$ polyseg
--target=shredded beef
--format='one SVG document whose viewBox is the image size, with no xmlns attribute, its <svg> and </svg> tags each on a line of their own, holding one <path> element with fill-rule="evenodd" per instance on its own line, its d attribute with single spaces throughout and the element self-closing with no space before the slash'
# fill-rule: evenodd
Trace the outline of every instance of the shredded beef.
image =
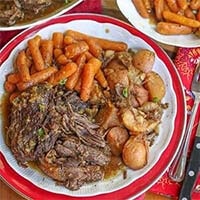
<svg viewBox="0 0 200 200">
<path fill-rule="evenodd" d="M 34 86 L 23 92 L 19 96 L 13 100 L 10 115 L 10 125 L 7 132 L 10 140 L 10 148 L 19 164 L 25 167 L 28 166 L 28 161 L 33 161 L 37 162 L 40 168 L 49 176 L 56 180 L 61 184 L 72 190 L 78 189 L 85 183 L 100 180 L 103 178 L 103 172 L 102 167 L 109 163 L 111 154 L 110 149 L 107 144 L 104 137 L 105 134 L 96 123 L 90 120 L 91 116 L 88 116 L 88 110 L 93 109 L 93 105 L 81 101 L 76 92 L 69 91 L 63 86 L 59 86 L 53 87 L 47 84 L 39 84 L 41 85 Z"/>
</svg>

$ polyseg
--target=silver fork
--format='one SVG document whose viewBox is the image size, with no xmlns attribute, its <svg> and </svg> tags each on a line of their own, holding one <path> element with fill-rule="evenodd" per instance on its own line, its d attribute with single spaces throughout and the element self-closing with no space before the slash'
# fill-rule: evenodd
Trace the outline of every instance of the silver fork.
<svg viewBox="0 0 200 200">
<path fill-rule="evenodd" d="M 173 180 L 177 182 L 181 182 L 184 179 L 186 166 L 187 156 L 189 145 L 191 134 L 195 118 L 198 108 L 200 101 L 200 62 L 199 62 L 196 67 L 195 72 L 193 77 L 191 89 L 194 96 L 194 104 L 192 109 L 190 118 L 187 126 L 185 132 L 181 147 L 178 153 L 169 170 L 169 177 Z"/>
</svg>

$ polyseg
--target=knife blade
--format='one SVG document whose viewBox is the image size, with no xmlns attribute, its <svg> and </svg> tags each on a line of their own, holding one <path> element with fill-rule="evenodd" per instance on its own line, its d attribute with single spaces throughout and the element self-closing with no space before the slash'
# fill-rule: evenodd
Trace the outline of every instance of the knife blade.
<svg viewBox="0 0 200 200">
<path fill-rule="evenodd" d="M 190 200 L 191 198 L 193 188 L 200 168 L 200 122 L 199 122 L 195 137 L 194 142 L 193 148 L 191 154 L 187 169 L 185 176 L 185 178 L 182 185 L 181 191 L 179 196 L 179 200 Z"/>
</svg>

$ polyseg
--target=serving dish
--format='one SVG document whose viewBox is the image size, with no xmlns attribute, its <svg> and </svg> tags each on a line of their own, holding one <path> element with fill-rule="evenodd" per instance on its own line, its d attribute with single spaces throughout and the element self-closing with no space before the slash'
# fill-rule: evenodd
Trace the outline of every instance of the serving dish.
<svg viewBox="0 0 200 200">
<path fill-rule="evenodd" d="M 82 2 L 84 0 L 74 0 L 72 1 L 65 4 L 67 5 L 62 6 L 51 12 L 42 16 L 35 18 L 29 21 L 18 23 L 15 24 L 11 26 L 1 26 L 0 24 L 0 31 L 5 31 L 18 30 L 27 28 L 32 26 L 37 25 L 55 17 L 61 15 L 70 10 Z"/>
<path fill-rule="evenodd" d="M 68 29 L 76 30 L 93 36 L 115 40 L 126 42 L 130 48 L 136 49 L 145 48 L 154 51 L 156 54 L 155 64 L 153 69 L 160 75 L 166 84 L 167 93 L 162 101 L 169 103 L 169 107 L 164 113 L 159 135 L 156 139 L 155 143 L 150 149 L 149 163 L 142 169 L 137 171 L 127 170 L 127 178 L 124 180 L 122 173 L 111 179 L 87 185 L 76 191 L 70 191 L 62 186 L 55 185 L 55 182 L 33 169 L 27 167 L 26 169 L 19 167 L 9 149 L 5 144 L 3 136 L 3 124 L 1 118 L 0 125 L 1 129 L 0 140 L 0 175 L 9 185 L 22 194 L 27 197 L 35 199 L 39 199 L 41 196 L 45 199 L 60 199 L 67 196 L 70 200 L 78 198 L 83 199 L 87 196 L 87 199 L 112 199 L 110 198 L 120 199 L 135 198 L 147 190 L 160 178 L 172 161 L 180 145 L 182 139 L 186 121 L 185 116 L 185 102 L 183 90 L 179 76 L 171 60 L 158 45 L 142 33 L 131 26 L 123 22 L 107 16 L 90 14 L 73 14 L 58 17 L 42 24 L 28 29 L 24 31 L 8 43 L 0 52 L 0 62 L 1 66 L 0 71 L 1 75 L 0 82 L 0 92 L 1 100 L 5 93 L 3 85 L 6 75 L 12 71 L 12 67 L 13 59 L 17 52 L 25 47 L 28 39 L 36 34 L 40 35 L 44 38 L 49 38 L 53 32 L 58 31 L 63 32 Z"/>
<path fill-rule="evenodd" d="M 155 24 L 149 22 L 149 19 L 145 19 L 140 16 L 131 0 L 125 0 L 123 1 L 117 0 L 117 4 L 120 10 L 123 14 L 128 20 L 131 24 L 139 30 L 153 39 L 164 44 L 166 44 L 181 47 L 196 47 L 200 46 L 200 38 L 194 35 L 195 34 L 183 35 L 162 35 L 155 31 Z"/>
</svg>

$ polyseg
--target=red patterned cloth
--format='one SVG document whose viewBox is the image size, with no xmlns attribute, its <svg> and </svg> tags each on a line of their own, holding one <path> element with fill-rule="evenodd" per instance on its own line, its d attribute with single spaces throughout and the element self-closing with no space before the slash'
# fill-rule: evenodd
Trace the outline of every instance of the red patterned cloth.
<svg viewBox="0 0 200 200">
<path fill-rule="evenodd" d="M 179 49 L 176 56 L 174 60 L 174 63 L 178 71 L 182 81 L 185 91 L 188 114 L 188 119 L 193 103 L 193 97 L 190 88 L 194 70 L 196 65 L 200 60 L 200 48 L 179 48 Z M 170 196 L 176 198 L 174 199 L 178 199 L 179 192 L 181 188 L 181 183 L 173 182 L 169 177 L 167 171 L 162 177 L 150 190 L 153 192 Z M 190 144 L 190 149 L 188 154 L 189 156 L 193 144 L 197 126 L 199 120 L 200 114 L 200 110 L 197 115 L 192 133 Z M 198 193 L 194 189 L 192 197 L 192 200 L 200 200 L 200 193 Z M 195 186 L 196 188 L 196 186 L 200 187 L 200 177 L 199 177 Z"/>
<path fill-rule="evenodd" d="M 195 65 L 200 59 L 200 48 L 180 48 L 178 51 L 174 61 L 175 65 L 176 66 L 181 78 L 186 91 L 187 107 L 188 111 L 190 111 L 192 107 L 193 101 L 192 96 L 190 90 L 191 81 L 194 70 Z M 177 183 L 172 181 L 168 176 L 168 175 L 167 171 L 162 177 L 149 191 L 154 192 L 158 194 L 163 194 L 174 198 L 177 199 L 181 187 L 181 183 Z M 84 0 L 83 2 L 71 10 L 66 13 L 69 13 L 83 12 L 94 13 L 101 13 L 101 0 Z M 12 38 L 22 30 L 18 30 L 17 31 L 13 31 L 1 32 L 0 30 L 0 49 Z M 200 198 L 200 194 L 196 193 L 195 192 L 192 199 L 195 200 L 199 200 Z M 193 130 L 190 147 L 192 147 L 193 140 L 195 132 L 195 127 Z M 144 199 L 144 198 L 143 194 L 141 197 L 136 200 L 140 200 Z M 199 184 L 200 186 L 200 179 L 199 179 L 197 184 Z M 200 116 L 200 111 L 199 114 Z M 197 124 L 197 119 L 196 122 Z"/>
</svg>

